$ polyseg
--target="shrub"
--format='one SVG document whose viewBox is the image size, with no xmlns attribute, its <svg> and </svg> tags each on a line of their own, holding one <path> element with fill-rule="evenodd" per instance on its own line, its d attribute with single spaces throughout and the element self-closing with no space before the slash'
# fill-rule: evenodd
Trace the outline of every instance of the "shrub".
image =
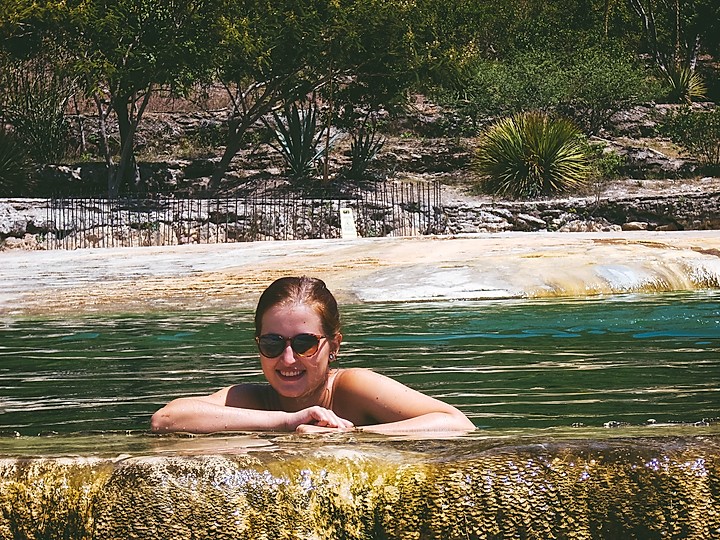
<svg viewBox="0 0 720 540">
<path fill-rule="evenodd" d="M 0 197 L 14 196 L 26 194 L 29 179 L 28 168 L 28 162 L 23 145 L 13 133 L 0 128 Z"/>
<path fill-rule="evenodd" d="M 527 110 L 555 111 L 572 118 L 586 134 L 595 134 L 607 124 L 609 118 L 618 111 L 651 98 L 655 89 L 649 84 L 646 72 L 623 53 L 595 48 L 586 48 L 566 54 L 543 51 L 524 52 L 502 62 L 478 60 L 457 88 L 441 90 L 436 96 L 442 104 L 453 108 L 470 120 L 473 126 L 481 125 L 483 117 L 492 117 L 515 114 Z"/>
<path fill-rule="evenodd" d="M 595 142 L 585 141 L 584 146 L 585 152 L 588 157 L 590 170 L 589 181 L 593 186 L 598 197 L 602 188 L 607 182 L 618 179 L 623 173 L 624 168 L 627 166 L 627 160 L 625 156 L 620 155 L 603 143 Z"/>
<path fill-rule="evenodd" d="M 715 109 L 708 111 L 693 111 L 688 105 L 674 112 L 670 112 L 660 127 L 660 131 L 681 148 L 684 153 L 696 159 L 705 166 L 716 167 L 720 166 L 720 109 Z"/>
<path fill-rule="evenodd" d="M 569 117 L 588 135 L 596 134 L 607 125 L 612 115 L 622 110 L 652 98 L 657 92 L 646 71 L 621 52 L 593 48 L 578 51 L 564 61 L 560 61 L 561 70 L 558 76 L 564 80 L 562 95 L 558 96 L 558 111 Z"/>
<path fill-rule="evenodd" d="M 31 60 L 9 62 L 4 65 L 0 82 L 0 86 L 4 91 L 0 105 L 5 120 L 12 125 L 17 138 L 23 141 L 30 158 L 37 163 L 54 163 L 65 157 L 68 138 L 68 127 L 65 116 L 68 101 L 73 91 L 75 83 L 73 79 L 63 74 L 58 66 L 49 58 L 39 57 Z"/>
<path fill-rule="evenodd" d="M 501 119 L 489 127 L 480 142 L 476 156 L 476 162 L 479 173 L 484 176 L 483 186 L 485 190 L 498 195 L 516 197 L 532 197 L 568 191 L 584 186 L 590 174 L 590 169 L 582 135 L 578 128 L 569 119 L 555 118 L 541 112 L 528 112 Z"/>
</svg>

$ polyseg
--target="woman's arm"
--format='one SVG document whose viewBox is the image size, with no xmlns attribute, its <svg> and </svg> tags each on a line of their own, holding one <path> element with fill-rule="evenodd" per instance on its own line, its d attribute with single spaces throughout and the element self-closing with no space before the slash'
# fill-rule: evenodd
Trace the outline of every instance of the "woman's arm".
<svg viewBox="0 0 720 540">
<path fill-rule="evenodd" d="M 423 432 L 466 432 L 475 430 L 475 426 L 463 413 L 453 406 L 410 388 L 395 380 L 366 369 L 356 368 L 345 370 L 336 389 L 335 401 L 338 414 L 355 419 L 357 425 L 363 430 L 385 434 Z M 352 410 L 364 417 L 362 422 L 355 416 L 349 415 Z"/>
<path fill-rule="evenodd" d="M 209 396 L 180 398 L 173 400 L 154 414 L 151 420 L 151 429 L 155 432 L 172 432 L 211 433 L 225 431 L 294 431 L 300 424 L 311 424 L 324 427 L 345 429 L 353 427 L 352 423 L 337 416 L 333 411 L 317 406 L 308 408 L 295 412 L 273 411 L 263 409 L 259 399 L 257 387 L 249 385 L 236 385 L 221 390 Z"/>
</svg>

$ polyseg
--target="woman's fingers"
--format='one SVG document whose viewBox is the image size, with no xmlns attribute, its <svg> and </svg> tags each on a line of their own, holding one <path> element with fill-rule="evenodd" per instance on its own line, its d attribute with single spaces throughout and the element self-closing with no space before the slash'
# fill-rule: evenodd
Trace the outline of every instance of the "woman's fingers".
<svg viewBox="0 0 720 540">
<path fill-rule="evenodd" d="M 328 433 L 333 432 L 337 432 L 338 430 L 337 428 L 323 427 L 315 425 L 307 424 L 300 424 L 296 429 L 296 433 L 303 434 Z"/>
<path fill-rule="evenodd" d="M 310 424 L 315 426 L 339 429 L 347 429 L 353 427 L 353 423 L 338 416 L 332 411 L 319 406 L 314 406 L 297 412 L 298 418 L 298 426 L 305 424 Z"/>
</svg>

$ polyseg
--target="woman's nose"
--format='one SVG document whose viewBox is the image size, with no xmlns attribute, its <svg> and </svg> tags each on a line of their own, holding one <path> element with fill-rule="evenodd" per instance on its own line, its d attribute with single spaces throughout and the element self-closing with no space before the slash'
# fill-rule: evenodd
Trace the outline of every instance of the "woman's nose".
<svg viewBox="0 0 720 540">
<path fill-rule="evenodd" d="M 287 341 L 283 350 L 280 356 L 280 360 L 286 364 L 290 364 L 295 362 L 294 352 L 293 351 L 289 341 Z"/>
</svg>

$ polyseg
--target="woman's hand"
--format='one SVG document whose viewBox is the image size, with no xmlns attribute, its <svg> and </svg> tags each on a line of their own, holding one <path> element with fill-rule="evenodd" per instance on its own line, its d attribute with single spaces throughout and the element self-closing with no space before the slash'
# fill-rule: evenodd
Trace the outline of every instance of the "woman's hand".
<svg viewBox="0 0 720 540">
<path fill-rule="evenodd" d="M 320 406 L 313 406 L 293 413 L 288 413 L 289 417 L 287 427 L 289 431 L 295 430 L 300 433 L 350 429 L 354 427 L 353 423 L 336 415 L 333 411 Z"/>
</svg>

